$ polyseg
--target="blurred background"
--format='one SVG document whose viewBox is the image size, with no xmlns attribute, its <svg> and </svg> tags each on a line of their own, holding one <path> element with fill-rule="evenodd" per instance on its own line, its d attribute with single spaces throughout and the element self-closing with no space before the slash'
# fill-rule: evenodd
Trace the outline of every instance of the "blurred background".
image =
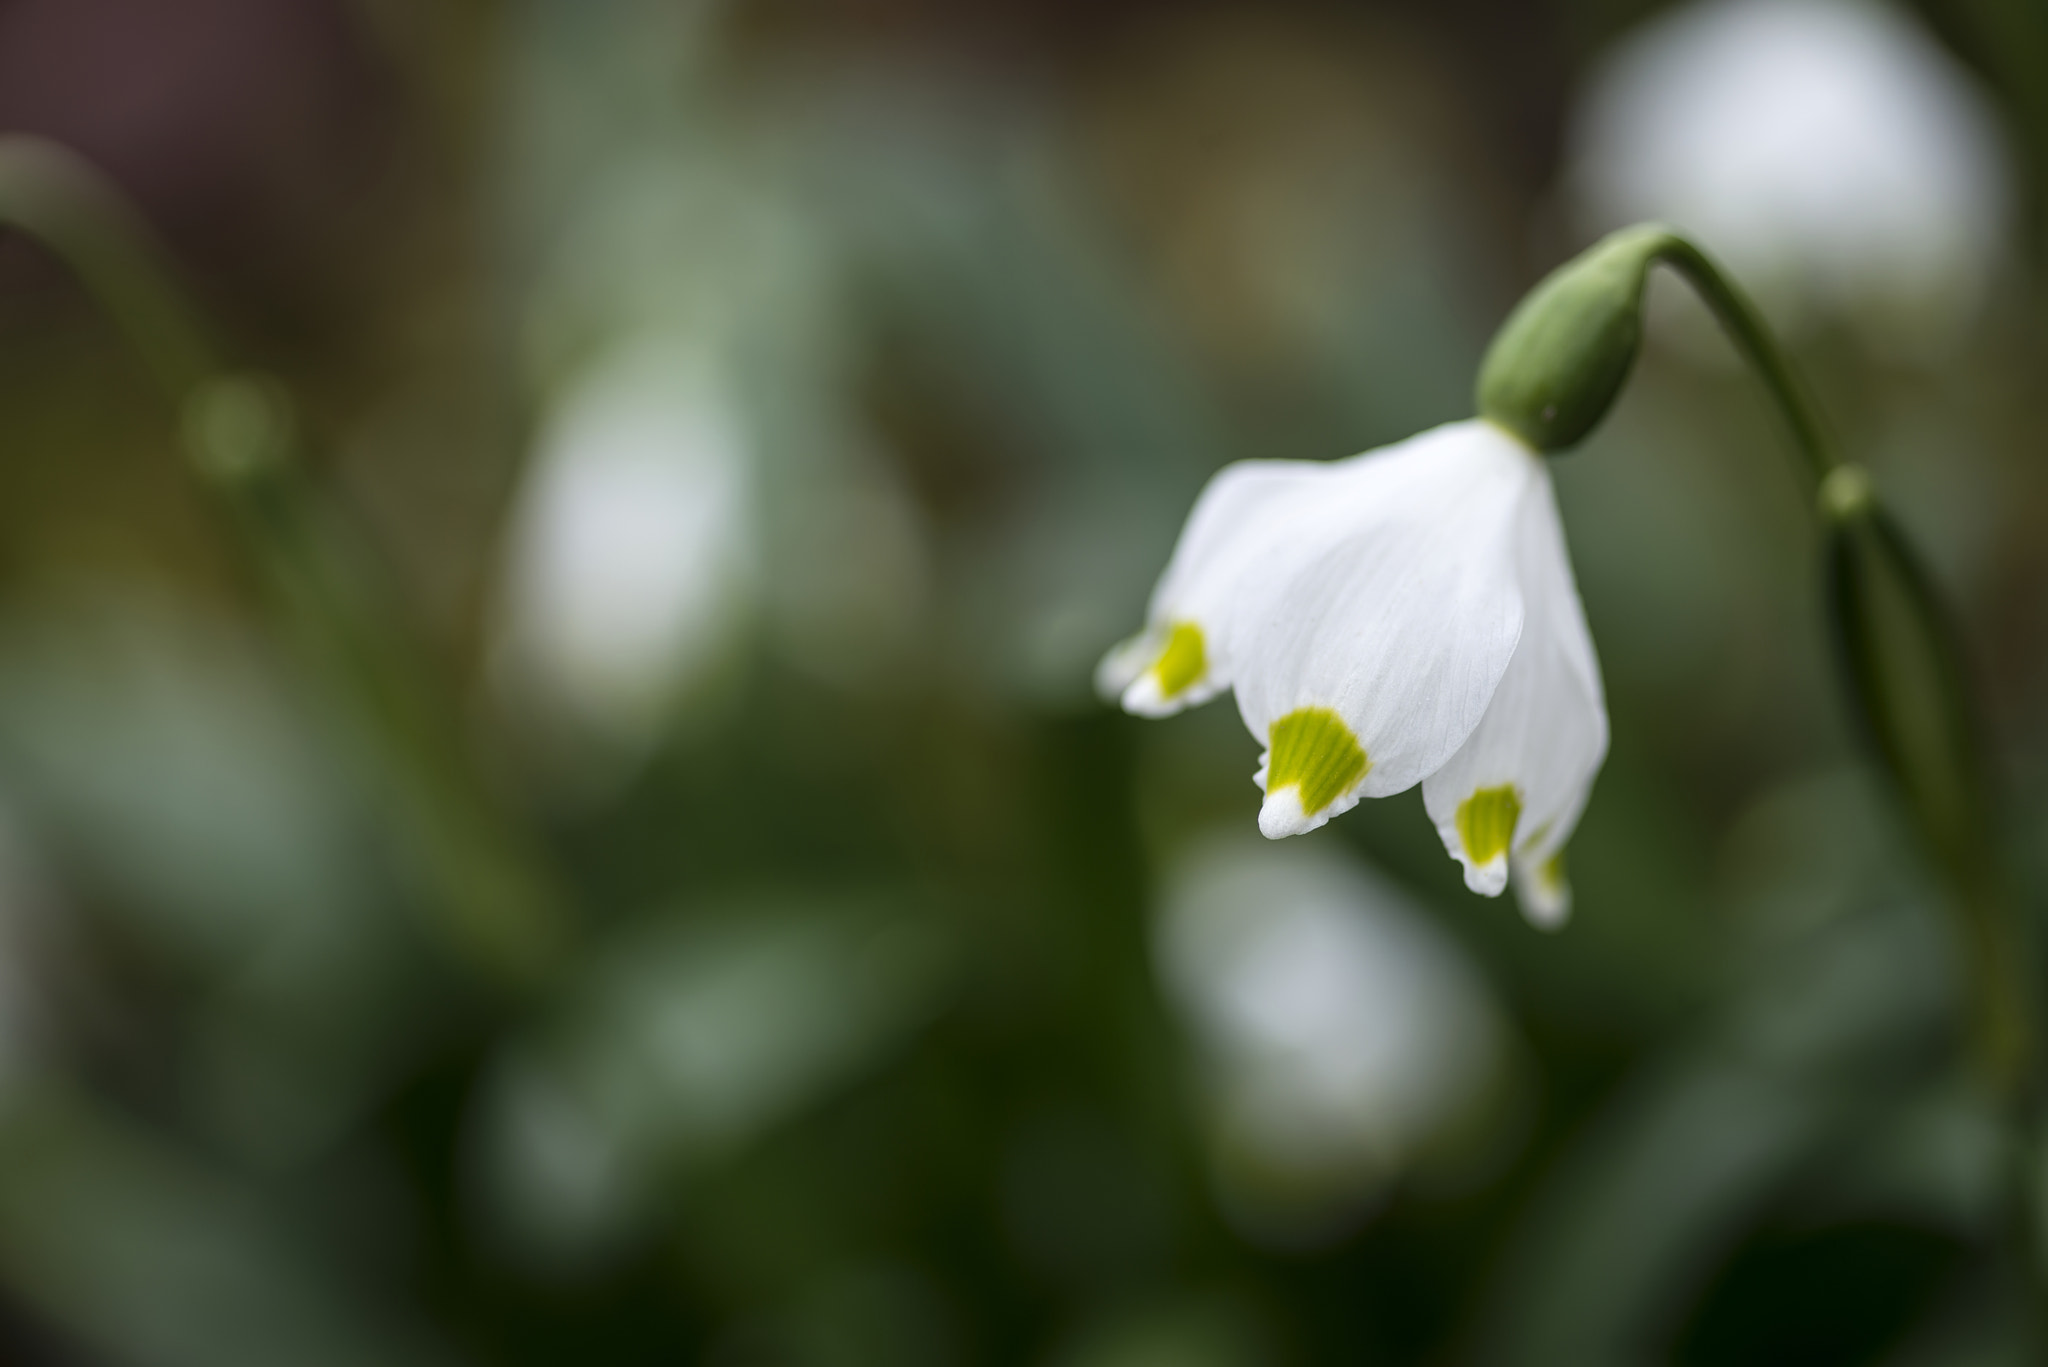
<svg viewBox="0 0 2048 1367">
<path fill-rule="evenodd" d="M 1256 746 L 1227 700 L 1160 724 L 1114 714 L 1089 692 L 1094 661 L 1132 629 L 1197 489 L 1229 459 L 1340 457 L 1461 416 L 1490 331 L 1534 279 L 1611 226 L 1667 216 L 1726 259 L 1780 327 L 1851 455 L 1870 464 L 1960 615 L 1988 719 L 2016 868 L 2048 888 L 2048 480 L 2040 399 L 2048 390 L 2048 13 L 2034 0 L 1380 0 L 1189 4 L 1133 0 L 0 0 L 0 130 L 53 139 L 113 179 L 161 238 L 230 357 L 288 394 L 301 472 L 256 501 L 188 455 L 179 413 L 75 276 L 26 236 L 0 233 L 0 1360 L 55 1367 L 697 1363 L 731 1367 L 2022 1362 L 2018 1321 L 1996 1257 L 1998 1131 L 1965 1066 L 1948 923 L 1843 715 L 1821 608 L 1818 552 L 1776 421 L 1698 307 L 1660 282 L 1645 361 L 1604 430 L 1554 468 L 1613 715 L 1613 749 L 1573 849 L 1576 916 L 1557 936 L 1467 892 L 1411 791 L 1280 845 L 1257 838 Z M 342 589 L 294 596 L 296 564 L 325 565 Z"/>
</svg>

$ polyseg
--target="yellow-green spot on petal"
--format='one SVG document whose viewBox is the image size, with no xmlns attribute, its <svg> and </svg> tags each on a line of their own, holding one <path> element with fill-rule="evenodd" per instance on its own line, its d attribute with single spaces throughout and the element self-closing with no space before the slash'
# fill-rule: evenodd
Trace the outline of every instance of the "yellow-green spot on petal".
<svg viewBox="0 0 2048 1367">
<path fill-rule="evenodd" d="M 1456 825 L 1467 857 L 1474 865 L 1484 866 L 1506 853 L 1510 846 L 1521 811 L 1521 799 L 1512 784 L 1477 790 L 1460 804 L 1456 813 Z"/>
<path fill-rule="evenodd" d="M 1561 891 L 1566 885 L 1567 878 L 1564 849 L 1560 848 L 1541 865 L 1538 871 L 1538 879 L 1544 890 L 1553 893 Z"/>
<path fill-rule="evenodd" d="M 1266 789 L 1269 794 L 1295 784 L 1303 813 L 1313 816 L 1348 791 L 1370 769 L 1370 761 L 1351 729 L 1332 709 L 1311 706 L 1294 710 L 1273 722 L 1268 733 L 1269 762 Z"/>
<path fill-rule="evenodd" d="M 1191 622 L 1176 622 L 1171 628 L 1166 646 L 1153 668 L 1162 698 L 1173 698 L 1201 679 L 1207 668 L 1204 636 L 1200 628 Z"/>
</svg>

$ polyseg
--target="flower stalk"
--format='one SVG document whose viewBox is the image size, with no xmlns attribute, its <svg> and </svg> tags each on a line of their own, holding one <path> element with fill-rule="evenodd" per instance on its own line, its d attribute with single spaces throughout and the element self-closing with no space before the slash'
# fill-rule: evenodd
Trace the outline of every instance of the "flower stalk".
<svg viewBox="0 0 2048 1367">
<path fill-rule="evenodd" d="M 1476 389 L 1480 413 L 1516 432 L 1539 450 L 1555 454 L 1579 444 L 1604 417 L 1627 378 L 1641 345 L 1644 288 L 1652 265 L 1665 264 L 1680 274 L 1702 299 L 1763 384 L 1788 427 L 1814 492 L 1840 461 L 1811 403 L 1753 304 L 1703 251 L 1666 224 L 1645 224 L 1618 231 L 1547 276 L 1519 304 L 1497 334 L 1482 365 Z"/>
<path fill-rule="evenodd" d="M 393 835 L 451 947 L 469 964 L 502 987 L 527 988 L 545 976 L 568 932 L 563 902 L 542 863 L 499 810 L 463 752 L 453 703 L 438 690 L 402 632 L 360 540 L 304 473 L 290 399 L 277 383 L 230 368 L 162 249 L 115 189 L 75 156 L 38 138 L 0 137 L 0 224 L 35 238 L 66 263 L 126 336 L 180 416 L 190 466 L 218 508 L 275 615 L 337 707 L 347 751 L 361 756 Z"/>
<path fill-rule="evenodd" d="M 1866 470 L 1841 460 L 1809 399 L 1752 303 L 1703 251 L 1668 226 L 1649 223 L 1614 233 L 1540 282 L 1511 315 L 1488 352 L 1477 386 L 1481 412 L 1549 454 L 1569 449 L 1597 426 L 1625 381 L 1640 346 L 1643 289 L 1651 266 L 1668 264 L 1697 291 L 1760 380 L 1792 437 L 1826 549 L 1829 612 L 1843 672 L 1862 729 L 1900 794 L 1902 807 L 1947 890 L 1969 976 L 1972 1057 L 2006 1114 L 2013 1136 L 2011 1178 L 2015 1233 L 2037 1325 L 2048 1284 L 2034 1175 L 2042 1102 L 2033 944 L 1995 848 L 1996 814 L 1959 639 L 1944 605 L 1904 535 L 1884 510 Z"/>
</svg>

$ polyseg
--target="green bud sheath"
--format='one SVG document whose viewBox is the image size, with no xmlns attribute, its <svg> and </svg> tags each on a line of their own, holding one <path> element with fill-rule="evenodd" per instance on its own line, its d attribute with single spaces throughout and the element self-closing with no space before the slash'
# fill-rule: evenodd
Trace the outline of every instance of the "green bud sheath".
<svg viewBox="0 0 2048 1367">
<path fill-rule="evenodd" d="M 2000 1093 L 2018 1099 L 2037 1087 L 2035 1035 L 2038 1028 L 2032 934 L 1999 869 L 1994 808 L 1959 643 L 1933 586 L 1896 525 L 1885 515 L 1860 468 L 1843 464 L 1824 481 L 1820 503 L 1826 538 L 1829 616 L 1861 727 L 1896 783 L 1910 816 L 1948 880 L 1970 964 L 1970 1004 L 1978 1065 Z"/>
<path fill-rule="evenodd" d="M 1494 339 L 1478 376 L 1477 399 L 1479 414 L 1515 433 L 1540 452 L 1555 452 L 1580 443 L 1602 419 L 1622 387 L 1638 352 L 1642 333 L 1641 304 L 1648 269 L 1676 240 L 1664 225 L 1646 224 L 1616 232 L 1547 276 L 1515 309 Z"/>
<path fill-rule="evenodd" d="M 1984 776 L 1977 771 L 1978 739 L 1959 647 L 1929 579 L 1897 528 L 1877 505 L 1859 466 L 1843 465 L 1825 483 L 1821 505 L 1826 539 L 1829 615 L 1860 721 L 1909 803 L 1934 852 L 1960 882 L 1983 877 L 1989 854 Z"/>
</svg>

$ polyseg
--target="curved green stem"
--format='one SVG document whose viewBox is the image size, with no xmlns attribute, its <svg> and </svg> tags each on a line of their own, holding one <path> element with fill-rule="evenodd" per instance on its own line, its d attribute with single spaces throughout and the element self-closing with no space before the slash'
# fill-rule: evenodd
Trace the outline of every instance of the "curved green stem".
<svg viewBox="0 0 2048 1367">
<path fill-rule="evenodd" d="M 1704 252 L 1668 225 L 1651 223 L 1612 234 L 1538 283 L 1502 326 L 1481 368 L 1476 395 L 1480 412 L 1546 454 L 1567 450 L 1585 438 L 1611 409 L 1640 351 L 1644 294 L 1650 267 L 1662 263 L 1677 271 L 1703 299 L 1762 383 L 1798 449 L 1813 511 L 1828 545 L 1832 616 L 1851 697 L 1870 740 L 1902 796 L 1905 812 L 1948 888 L 1970 976 L 1974 1056 L 2010 1119 L 2021 1161 L 2013 1166 L 2015 1228 L 2026 1232 L 2024 1255 L 2031 1303 L 2041 1304 L 2045 1283 L 2029 1153 L 2037 1144 L 2042 1097 L 2035 975 L 2030 929 L 2003 875 L 1996 850 L 1994 810 L 1958 634 L 1911 547 L 1881 508 L 1867 472 L 1841 460 L 1813 404 L 1751 301 Z"/>
<path fill-rule="evenodd" d="M 2038 1215 L 2042 1087 L 2038 1046 L 2039 1016 L 2032 939 L 2018 903 L 2000 872 L 1994 808 L 1959 635 L 1931 580 L 1899 528 L 1882 508 L 1867 473 L 1839 459 L 1812 404 L 1752 304 L 1703 252 L 1680 235 L 1664 230 L 1651 256 L 1675 268 L 1708 304 L 1767 389 L 1801 453 L 1828 548 L 1831 605 L 1839 651 L 1865 729 L 1902 795 L 1908 815 L 1949 888 L 1971 989 L 1973 1054 L 2004 1115 L 2011 1138 L 2006 1170 L 2009 1227 L 2037 1346 L 2048 1346 L 2048 1258 Z"/>
<path fill-rule="evenodd" d="M 176 404 L 222 368 L 214 343 L 150 233 L 124 201 L 104 181 L 61 147 L 37 138 L 16 135 L 0 138 L 0 226 L 10 226 L 44 244 L 69 265 L 91 294 L 122 329 L 168 397 Z"/>
<path fill-rule="evenodd" d="M 1774 405 L 1789 427 L 1815 492 L 1841 462 L 1812 404 L 1752 302 L 1704 252 L 1677 232 L 1661 228 L 1653 258 L 1675 269 L 1708 305 L 1734 345 L 1762 381 Z"/>
<path fill-rule="evenodd" d="M 1669 225 L 1651 223 L 1617 231 L 1546 277 L 1519 304 L 1497 334 L 1480 369 L 1475 395 L 1480 413 L 1521 437 L 1539 452 L 1558 453 L 1577 445 L 1604 419 L 1632 371 L 1641 344 L 1644 293 L 1651 267 L 1662 262 L 1681 274 L 1714 313 L 1735 346 L 1760 377 L 1774 405 L 1786 421 L 1813 491 L 1841 464 L 1822 422 L 1754 305 L 1710 257 Z"/>
<path fill-rule="evenodd" d="M 1814 406 L 1754 306 L 1706 254 L 1681 235 L 1660 227 L 1650 257 L 1677 270 L 1705 301 L 1762 382 L 1793 437 L 1816 496 L 1813 507 L 1828 538 L 1833 609 L 1841 654 L 1871 739 L 1901 790 L 1914 825 L 1949 886 L 1961 919 L 1975 993 L 1977 1057 L 2001 1096 L 2030 1095 L 2035 1087 L 2037 1024 L 2024 926 L 1998 875 L 1993 812 L 1958 634 L 1930 579 L 1903 534 L 1882 508 L 1866 472 L 1839 459 Z"/>
<path fill-rule="evenodd" d="M 487 976 L 515 988 L 538 982 L 558 963 L 568 921 L 553 880 L 480 783 L 462 747 L 463 730 L 401 630 L 359 539 L 298 467 L 290 401 L 277 384 L 228 369 L 166 256 L 117 192 L 71 153 L 36 138 L 0 137 L 0 221 L 42 242 L 72 267 L 91 295 L 121 327 L 183 419 L 185 449 L 265 589 L 281 625 L 332 692 L 350 730 L 350 752 L 362 751 L 395 837 L 453 948 Z"/>
</svg>

